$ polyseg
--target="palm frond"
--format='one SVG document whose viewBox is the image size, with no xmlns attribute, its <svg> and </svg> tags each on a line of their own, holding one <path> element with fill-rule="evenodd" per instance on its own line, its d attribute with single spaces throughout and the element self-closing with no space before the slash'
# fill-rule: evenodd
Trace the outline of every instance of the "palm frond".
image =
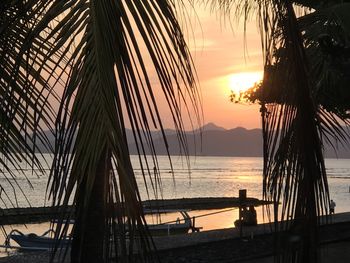
<svg viewBox="0 0 350 263">
<path fill-rule="evenodd" d="M 278 42 L 284 50 L 283 56 L 279 56 L 279 61 L 268 60 L 278 67 L 278 72 L 282 73 L 283 85 L 280 80 L 274 84 L 282 85 L 285 92 L 282 99 L 282 105 L 271 104 L 266 106 L 267 110 L 264 115 L 264 125 L 263 129 L 265 140 L 264 194 L 265 198 L 273 200 L 275 204 L 274 211 L 275 221 L 284 220 L 282 224 L 275 226 L 288 231 L 287 239 L 280 242 L 280 251 L 285 249 L 284 254 L 276 256 L 278 262 L 318 262 L 317 250 L 318 228 L 320 221 L 320 216 L 328 214 L 329 194 L 321 137 L 323 133 L 322 121 L 322 110 L 312 97 L 312 82 L 310 78 L 310 67 L 304 44 L 304 40 L 291 3 L 284 3 L 276 1 L 275 9 L 277 28 L 281 32 L 276 32 L 279 37 Z M 335 136 L 335 128 L 341 127 L 335 122 L 330 122 L 334 125 L 329 131 Z M 287 250 L 293 246 L 302 246 L 294 251 Z M 273 74 L 270 77 L 269 83 L 276 81 Z M 278 206 L 281 201 L 282 207 L 279 211 Z M 275 45 L 270 45 L 275 49 Z"/>
<path fill-rule="evenodd" d="M 125 262 L 132 261 L 136 255 L 132 254 L 136 249 L 145 261 L 151 261 L 152 242 L 149 238 L 141 204 L 141 198 L 130 160 L 125 129 L 128 124 L 132 127 L 140 156 L 145 154 L 144 147 L 150 147 L 153 155 L 153 164 L 149 164 L 146 156 L 139 158 L 145 165 L 144 180 L 150 180 L 153 185 L 159 184 L 158 175 L 153 178 L 149 166 L 158 167 L 151 134 L 151 128 L 158 128 L 162 132 L 166 147 L 168 148 L 162 123 L 162 114 L 158 108 L 158 93 L 163 94 L 164 100 L 168 105 L 181 144 L 185 147 L 186 139 L 183 131 L 182 112 L 183 107 L 189 112 L 193 104 L 196 120 L 201 120 L 199 107 L 200 99 L 195 84 L 192 61 L 174 12 L 175 2 L 162 0 L 142 1 L 115 1 L 72 0 L 68 1 L 50 1 L 31 36 L 32 41 L 42 37 L 45 41 L 32 48 L 45 62 L 41 70 L 48 70 L 51 77 L 58 69 L 60 73 L 56 78 L 64 82 L 64 91 L 56 123 L 57 137 L 54 162 L 49 184 L 51 197 L 55 206 L 70 204 L 71 200 L 75 206 L 75 215 L 69 215 L 76 220 L 73 231 L 72 260 L 76 262 L 84 262 L 91 257 L 97 262 L 108 262 L 114 252 L 115 258 Z M 62 236 L 67 229 L 59 223 L 57 236 Z M 160 83 L 156 88 L 154 78 Z M 129 240 L 125 239 L 128 232 Z"/>
<path fill-rule="evenodd" d="M 350 11 L 350 4 L 340 4 L 318 10 L 306 16 L 300 18 L 300 23 L 301 27 L 304 32 L 305 42 L 312 64 L 312 73 L 314 81 L 314 86 L 313 93 L 317 100 L 326 110 L 336 114 L 341 118 L 348 118 L 347 112 L 350 108 L 349 99 L 348 85 L 350 77 L 349 71 L 350 67 L 350 34 L 349 30 L 350 26 L 349 19 L 345 14 Z"/>
<path fill-rule="evenodd" d="M 0 152 L 2 156 L 0 159 L 1 173 L 13 190 L 15 196 L 18 191 L 25 197 L 22 187 L 16 180 L 18 176 L 26 176 L 24 169 L 27 165 L 35 172 L 37 168 L 42 172 L 42 165 L 34 153 L 42 151 L 37 145 L 42 143 L 47 151 L 53 151 L 44 129 L 52 129 L 54 111 L 48 101 L 48 97 L 55 99 L 55 95 L 50 86 L 43 77 L 41 77 L 37 70 L 40 66 L 40 62 L 33 59 L 33 54 L 25 51 L 25 47 L 26 39 L 35 25 L 38 12 L 42 7 L 37 1 L 2 1 L 0 8 L 0 115 Z M 2 194 L 1 199 L 4 205 L 17 205 L 17 199 L 14 201 L 9 198 L 5 201 Z M 1 186 L 4 191 L 11 190 Z"/>
<path fill-rule="evenodd" d="M 318 28 L 334 25 L 329 19 L 321 21 L 320 16 L 323 9 L 337 4 L 326 2 L 324 6 L 317 1 L 281 1 L 277 0 L 265 1 L 234 0 L 230 1 L 212 1 L 223 10 L 234 7 L 235 12 L 246 21 L 252 12 L 257 14 L 260 27 L 265 69 L 263 82 L 259 91 L 258 97 L 262 105 L 264 150 L 263 193 L 265 199 L 274 201 L 273 211 L 268 210 L 269 215 L 273 212 L 276 231 L 287 231 L 287 236 L 277 235 L 280 239 L 275 241 L 278 248 L 276 258 L 277 262 L 317 262 L 317 256 L 318 226 L 320 222 L 320 216 L 328 214 L 329 198 L 329 193 L 323 154 L 323 144 L 322 139 L 329 142 L 332 138 L 347 143 L 345 128 L 340 125 L 341 120 L 346 121 L 343 116 L 335 117 L 332 112 L 328 112 L 319 102 L 315 90 L 318 81 L 323 75 L 318 75 L 315 65 L 315 59 L 323 59 L 320 55 L 310 55 L 307 49 L 312 44 L 316 44 L 315 52 L 320 52 L 317 40 L 310 38 L 310 23 L 303 25 L 303 17 L 299 23 L 292 3 L 317 9 L 305 19 L 316 19 Z M 345 30 L 339 34 L 344 37 L 347 29 L 341 14 L 336 23 Z M 322 83 L 332 90 L 329 82 Z M 340 113 L 340 108 L 333 112 Z"/>
</svg>

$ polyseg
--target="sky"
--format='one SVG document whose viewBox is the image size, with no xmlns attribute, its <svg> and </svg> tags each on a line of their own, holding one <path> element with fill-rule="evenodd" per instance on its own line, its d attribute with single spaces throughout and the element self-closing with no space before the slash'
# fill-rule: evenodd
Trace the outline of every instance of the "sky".
<svg viewBox="0 0 350 263">
<path fill-rule="evenodd" d="M 197 20 L 194 13 L 190 13 L 192 23 L 191 27 L 193 31 L 186 34 L 186 38 L 192 54 L 197 72 L 203 100 L 204 123 L 212 122 L 222 127 L 229 129 L 240 126 L 250 129 L 260 127 L 260 114 L 258 105 L 237 104 L 230 102 L 229 96 L 232 90 L 243 89 L 252 86 L 257 81 L 262 78 L 262 57 L 260 39 L 257 26 L 255 21 L 249 21 L 246 33 L 246 43 L 244 40 L 243 22 L 239 24 L 226 18 L 224 19 L 222 14 L 213 12 L 208 8 L 201 7 L 196 6 Z"/>
<path fill-rule="evenodd" d="M 237 104 L 230 102 L 230 98 L 231 90 L 235 90 L 246 89 L 250 87 L 257 81 L 262 78 L 262 59 L 260 39 L 256 22 L 252 21 L 248 23 L 245 36 L 242 23 L 236 23 L 237 19 L 225 17 L 222 13 L 216 12 L 203 5 L 196 5 L 193 10 L 190 8 L 186 9 L 188 18 L 186 23 L 180 19 L 188 46 L 192 55 L 198 78 L 198 85 L 200 89 L 202 97 L 203 121 L 199 124 L 195 122 L 193 126 L 189 124 L 185 110 L 183 116 L 186 130 L 196 129 L 200 125 L 208 123 L 214 123 L 219 126 L 229 129 L 240 127 L 244 127 L 248 129 L 260 128 L 260 121 L 259 105 Z M 164 99 L 163 94 L 159 89 L 159 81 L 152 67 L 147 67 L 151 77 L 152 88 L 155 90 L 157 103 L 161 112 L 162 122 L 165 128 L 173 128 L 174 126 L 167 104 Z M 149 58 L 145 57 L 146 64 L 150 63 Z M 151 127 L 151 129 L 156 129 L 160 127 Z M 126 119 L 127 127 L 129 122 Z M 244 35 L 246 38 L 244 42 Z"/>
</svg>

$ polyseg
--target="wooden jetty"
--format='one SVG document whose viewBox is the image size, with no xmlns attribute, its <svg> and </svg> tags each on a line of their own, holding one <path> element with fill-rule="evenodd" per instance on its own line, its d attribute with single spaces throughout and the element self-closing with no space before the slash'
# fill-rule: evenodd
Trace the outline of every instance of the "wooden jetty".
<svg viewBox="0 0 350 263">
<path fill-rule="evenodd" d="M 48 207 L 26 207 L 24 208 L 16 208 L 0 209 L 0 225 L 22 224 L 31 223 L 38 223 L 42 222 L 49 221 L 55 218 L 58 218 L 63 215 L 63 211 L 58 208 Z M 73 207 L 69 207 L 67 211 L 68 212 L 72 211 Z"/>
<path fill-rule="evenodd" d="M 243 206 L 251 206 L 249 205 L 258 206 L 266 204 L 269 202 L 247 197 L 243 202 L 237 197 L 205 197 L 203 198 L 189 198 L 173 199 L 151 200 L 143 201 L 143 207 L 147 210 L 157 211 L 158 210 L 202 210 L 219 209 Z M 30 207 L 26 208 L 18 208 L 0 209 L 0 225 L 20 224 L 29 223 L 35 223 L 49 221 L 52 219 L 58 218 L 63 215 L 63 210 L 59 208 L 45 207 Z M 66 213 L 73 212 L 74 207 L 69 207 Z"/>
<path fill-rule="evenodd" d="M 200 210 L 219 209 L 235 207 L 244 206 L 258 206 L 266 204 L 269 204 L 269 202 L 257 199 L 258 198 L 250 198 L 248 197 L 244 199 L 244 201 L 237 197 L 205 197 L 201 198 L 189 198 L 173 199 L 153 200 L 143 201 L 143 207 L 149 209 L 179 209 Z"/>
</svg>

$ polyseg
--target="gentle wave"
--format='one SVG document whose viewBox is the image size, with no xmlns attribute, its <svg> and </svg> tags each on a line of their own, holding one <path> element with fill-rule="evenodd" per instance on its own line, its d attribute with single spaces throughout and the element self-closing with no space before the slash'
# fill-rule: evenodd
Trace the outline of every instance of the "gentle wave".
<svg viewBox="0 0 350 263">
<path fill-rule="evenodd" d="M 168 158 L 165 156 L 159 156 L 158 159 L 162 184 L 162 198 L 205 197 L 238 196 L 238 190 L 243 189 L 248 189 L 248 196 L 261 198 L 262 194 L 262 158 L 226 157 L 201 157 L 197 156 L 193 162 L 192 160 L 189 171 L 186 162 L 178 161 L 173 161 L 173 171 L 171 171 Z M 350 184 L 346 182 L 350 179 L 350 160 L 345 160 L 327 159 L 326 163 L 330 193 L 331 197 L 337 202 L 337 211 L 347 211 L 348 204 L 350 203 L 350 195 L 348 191 Z M 30 201 L 32 206 L 39 206 L 45 204 L 44 195 L 47 184 L 49 169 L 45 169 L 46 174 L 38 173 L 34 175 L 28 167 L 24 172 L 30 179 L 34 189 L 31 188 L 23 174 L 18 174 L 17 177 L 18 182 Z M 132 156 L 131 158 L 134 166 L 136 178 L 139 184 L 140 191 L 142 198 L 153 198 L 147 195 L 146 189 L 141 169 L 136 156 Z M 13 178 L 6 179 L 2 176 L 0 179 L 0 183 L 5 189 L 9 189 L 9 195 L 12 199 L 14 190 L 8 186 L 9 182 L 14 182 Z M 20 206 L 29 206 L 18 190 L 16 192 Z M 147 182 L 154 176 L 152 167 L 149 174 L 145 171 L 145 175 Z M 9 173 L 3 174 L 9 177 Z"/>
</svg>

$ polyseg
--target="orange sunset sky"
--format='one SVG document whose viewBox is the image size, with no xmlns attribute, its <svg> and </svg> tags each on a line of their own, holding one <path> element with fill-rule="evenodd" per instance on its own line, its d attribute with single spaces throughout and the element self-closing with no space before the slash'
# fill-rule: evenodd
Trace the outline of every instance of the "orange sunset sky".
<svg viewBox="0 0 350 263">
<path fill-rule="evenodd" d="M 209 7 L 199 6 L 194 6 L 198 17 L 196 20 L 194 12 L 190 10 L 191 24 L 192 32 L 186 33 L 186 38 L 192 54 L 197 72 L 203 100 L 204 123 L 212 122 L 218 125 L 229 129 L 239 126 L 248 128 L 248 129 L 260 127 L 260 114 L 258 105 L 246 105 L 231 103 L 229 97 L 231 90 L 238 90 L 250 88 L 257 81 L 262 78 L 262 55 L 260 42 L 260 38 L 257 25 L 255 21 L 249 21 L 246 34 L 246 44 L 244 41 L 244 34 L 243 23 L 238 24 L 233 17 L 229 19 L 221 14 L 211 11 Z"/>
<path fill-rule="evenodd" d="M 255 20 L 248 22 L 246 34 L 246 41 L 244 41 L 244 31 L 243 22 L 237 23 L 237 18 L 233 17 L 234 9 L 232 12 L 232 17 L 225 16 L 218 11 L 214 11 L 208 6 L 196 4 L 195 6 L 186 8 L 179 11 L 179 22 L 181 25 L 191 53 L 197 73 L 198 79 L 198 85 L 201 89 L 203 112 L 203 120 L 201 124 L 205 124 L 211 122 L 219 126 L 229 129 L 240 126 L 248 129 L 259 128 L 261 124 L 259 109 L 259 105 L 237 104 L 230 102 L 230 98 L 231 90 L 235 91 L 247 89 L 262 78 L 262 55 L 258 27 Z M 154 69 L 150 63 L 150 59 L 145 56 L 146 65 L 149 65 L 148 70 L 157 101 L 164 128 L 170 128 L 174 127 L 168 107 L 163 94 L 159 88 L 159 83 Z M 194 120 L 193 126 L 189 124 L 188 115 L 184 109 L 182 117 L 185 124 L 185 130 L 189 130 L 198 128 L 198 123 Z M 58 109 L 58 104 L 56 101 L 54 107 Z M 185 15 L 181 15 L 183 11 L 188 13 Z M 160 127 L 151 127 L 151 129 L 156 129 Z M 127 127 L 129 121 L 126 119 Z M 190 115 L 194 115 L 191 111 Z M 63 92 L 59 90 L 58 93 Z"/>
</svg>

